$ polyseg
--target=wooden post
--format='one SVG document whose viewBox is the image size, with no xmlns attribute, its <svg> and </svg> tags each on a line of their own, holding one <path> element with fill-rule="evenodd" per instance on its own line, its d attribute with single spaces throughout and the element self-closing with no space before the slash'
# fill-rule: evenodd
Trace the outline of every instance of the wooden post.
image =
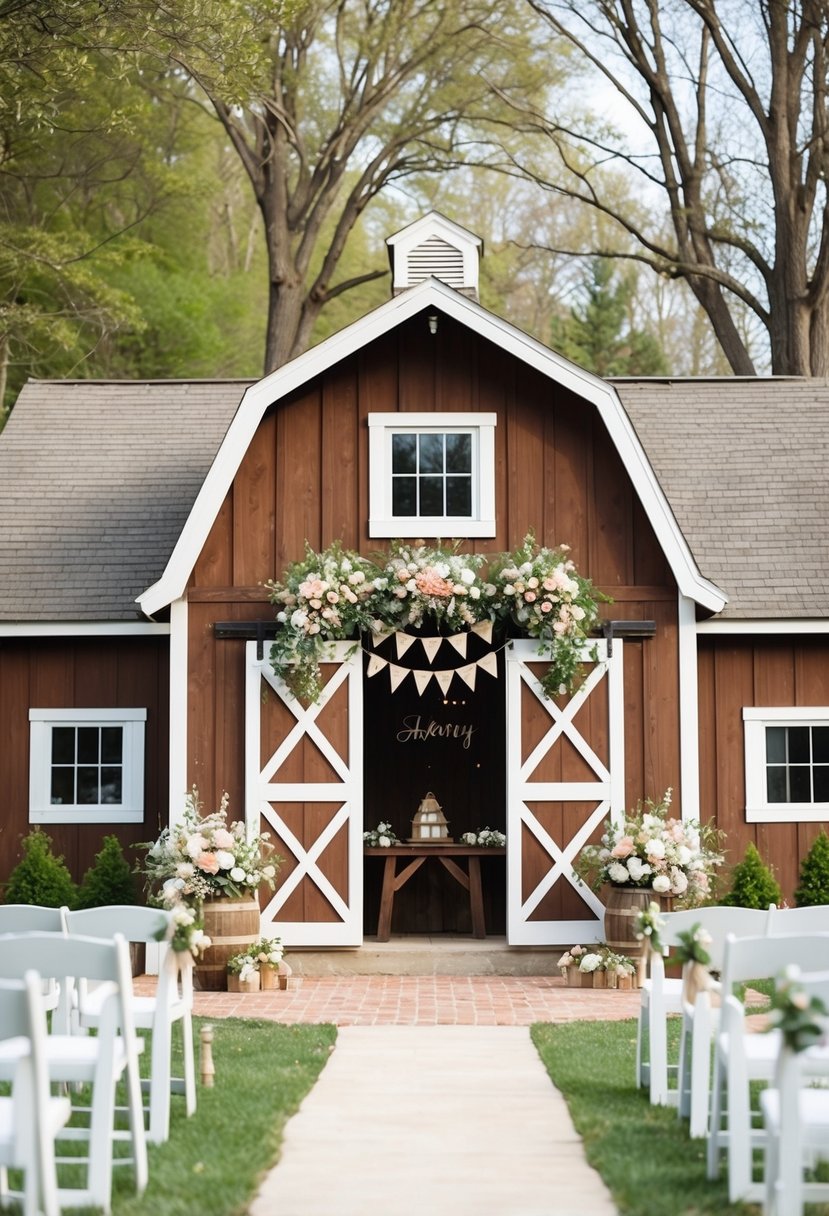
<svg viewBox="0 0 829 1216">
<path fill-rule="evenodd" d="M 212 1025 L 204 1025 L 200 1031 L 200 1062 L 201 1084 L 206 1087 L 213 1087 L 214 1083 L 215 1070 L 212 1053 L 213 1029 Z"/>
</svg>

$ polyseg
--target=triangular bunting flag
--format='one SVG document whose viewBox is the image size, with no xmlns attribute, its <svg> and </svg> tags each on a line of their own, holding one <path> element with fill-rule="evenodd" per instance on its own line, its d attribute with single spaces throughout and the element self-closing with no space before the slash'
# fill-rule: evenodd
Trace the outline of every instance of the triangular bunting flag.
<svg viewBox="0 0 829 1216">
<path fill-rule="evenodd" d="M 413 671 L 413 673 L 418 692 L 418 694 L 422 696 L 432 677 L 432 671 Z"/>
<path fill-rule="evenodd" d="M 474 692 L 475 692 L 477 664 L 473 663 L 457 669 L 454 674 L 458 675 L 468 686 Z"/>
<path fill-rule="evenodd" d="M 464 633 L 450 636 L 446 639 L 456 650 L 463 658 L 466 658 L 467 650 L 468 634 Z"/>
<path fill-rule="evenodd" d="M 433 673 L 445 697 L 448 692 L 455 672 L 451 670 L 445 670 Z"/>
<path fill-rule="evenodd" d="M 402 658 L 408 650 L 418 639 L 402 631 L 398 631 L 396 635 L 396 641 L 397 657 Z"/>
<path fill-rule="evenodd" d="M 402 668 L 390 663 L 389 665 L 391 693 L 395 692 L 398 687 L 410 673 L 408 669 Z"/>
<path fill-rule="evenodd" d="M 425 637 L 420 639 L 428 660 L 432 665 L 437 653 L 440 648 L 443 639 L 439 637 Z"/>
<path fill-rule="evenodd" d="M 367 676 L 371 678 L 387 666 L 387 661 L 379 656 L 375 655 L 371 655 L 369 659 L 367 670 Z"/>
<path fill-rule="evenodd" d="M 481 621 L 473 625 L 471 631 L 481 637 L 487 644 L 491 644 L 492 639 L 493 625 L 491 621 Z"/>
<path fill-rule="evenodd" d="M 497 677 L 497 657 L 495 653 L 490 653 L 477 661 L 477 666 L 492 676 Z"/>
<path fill-rule="evenodd" d="M 377 630 L 372 629 L 370 637 L 372 646 L 376 649 L 378 647 L 388 638 L 393 631 L 391 629 L 384 628 Z"/>
</svg>

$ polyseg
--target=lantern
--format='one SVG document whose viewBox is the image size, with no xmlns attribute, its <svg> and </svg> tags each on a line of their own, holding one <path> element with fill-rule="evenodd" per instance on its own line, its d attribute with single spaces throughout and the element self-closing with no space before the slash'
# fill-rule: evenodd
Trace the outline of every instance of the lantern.
<svg viewBox="0 0 829 1216">
<path fill-rule="evenodd" d="M 429 791 L 421 802 L 412 822 L 412 834 L 410 838 L 410 843 L 452 843 L 452 839 L 448 834 L 448 824 L 442 810 L 433 793 Z"/>
</svg>

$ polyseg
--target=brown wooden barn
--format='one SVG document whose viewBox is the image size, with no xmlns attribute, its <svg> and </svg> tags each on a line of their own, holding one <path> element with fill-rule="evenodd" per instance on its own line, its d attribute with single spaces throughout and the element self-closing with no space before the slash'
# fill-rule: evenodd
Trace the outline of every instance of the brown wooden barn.
<svg viewBox="0 0 829 1216">
<path fill-rule="evenodd" d="M 454 837 L 487 826 L 507 833 L 506 853 L 482 859 L 486 929 L 516 945 L 600 939 L 602 906 L 574 877 L 572 859 L 608 813 L 672 789 L 677 812 L 718 822 L 734 862 L 753 839 L 791 897 L 800 859 L 829 814 L 829 616 L 826 485 L 829 385 L 790 379 L 601 381 L 486 310 L 476 300 L 480 240 L 434 213 L 390 239 L 395 294 L 386 304 L 259 382 L 29 382 L 0 438 L 0 778 L 6 802 L 0 830 L 0 881 L 8 876 L 29 827 L 42 823 L 78 878 L 110 831 L 129 844 L 156 836 L 195 783 L 208 809 L 228 790 L 232 815 L 269 829 L 284 860 L 275 896 L 263 900 L 263 925 L 274 923 L 287 945 L 352 946 L 376 932 L 381 865 L 363 852 L 363 830 L 389 820 L 403 839 L 427 791 L 440 801 Z M 372 556 L 393 537 L 455 537 L 473 554 L 512 550 L 531 529 L 544 545 L 569 544 L 578 569 L 611 598 L 586 682 L 569 702 L 538 696 L 536 643 L 472 636 L 464 658 L 443 644 L 435 658 L 413 644 L 406 653 L 339 644 L 321 704 L 308 707 L 289 697 L 267 659 L 275 615 L 264 584 L 304 553 L 339 541 Z M 457 514 L 395 514 L 389 437 L 405 433 L 468 435 L 474 488 Z M 398 893 L 394 933 L 469 932 L 467 894 L 440 867 L 426 866 Z M 462 663 L 475 666 L 474 687 L 459 678 L 398 674 L 451 671 Z M 389 667 L 368 679 L 371 652 Z"/>
</svg>

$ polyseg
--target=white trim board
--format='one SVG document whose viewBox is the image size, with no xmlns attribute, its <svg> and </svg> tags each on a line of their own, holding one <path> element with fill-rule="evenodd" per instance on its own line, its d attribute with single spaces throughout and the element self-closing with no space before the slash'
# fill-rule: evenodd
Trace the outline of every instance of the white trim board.
<svg viewBox="0 0 829 1216">
<path fill-rule="evenodd" d="M 728 600 L 724 592 L 701 575 L 633 427 L 613 387 L 559 355 L 462 294 L 432 278 L 399 295 L 258 382 L 245 393 L 198 494 L 161 579 L 141 594 L 137 601 L 148 617 L 183 595 L 188 578 L 266 409 L 332 366 L 427 308 L 436 308 L 531 367 L 596 406 L 638 494 L 682 594 L 715 613 L 721 611 Z"/>
<path fill-rule="evenodd" d="M 65 622 L 43 623 L 0 624 L 0 637 L 35 637 L 44 638 L 73 636 L 82 637 L 125 636 L 165 636 L 170 634 L 170 627 L 167 623 L 146 622 L 121 622 L 69 623 Z"/>
<path fill-rule="evenodd" d="M 696 629 L 699 634 L 743 635 L 774 634 L 780 635 L 803 634 L 822 634 L 829 633 L 829 618 L 760 618 L 739 620 L 729 618 L 725 619 L 713 619 L 697 622 Z"/>
</svg>

